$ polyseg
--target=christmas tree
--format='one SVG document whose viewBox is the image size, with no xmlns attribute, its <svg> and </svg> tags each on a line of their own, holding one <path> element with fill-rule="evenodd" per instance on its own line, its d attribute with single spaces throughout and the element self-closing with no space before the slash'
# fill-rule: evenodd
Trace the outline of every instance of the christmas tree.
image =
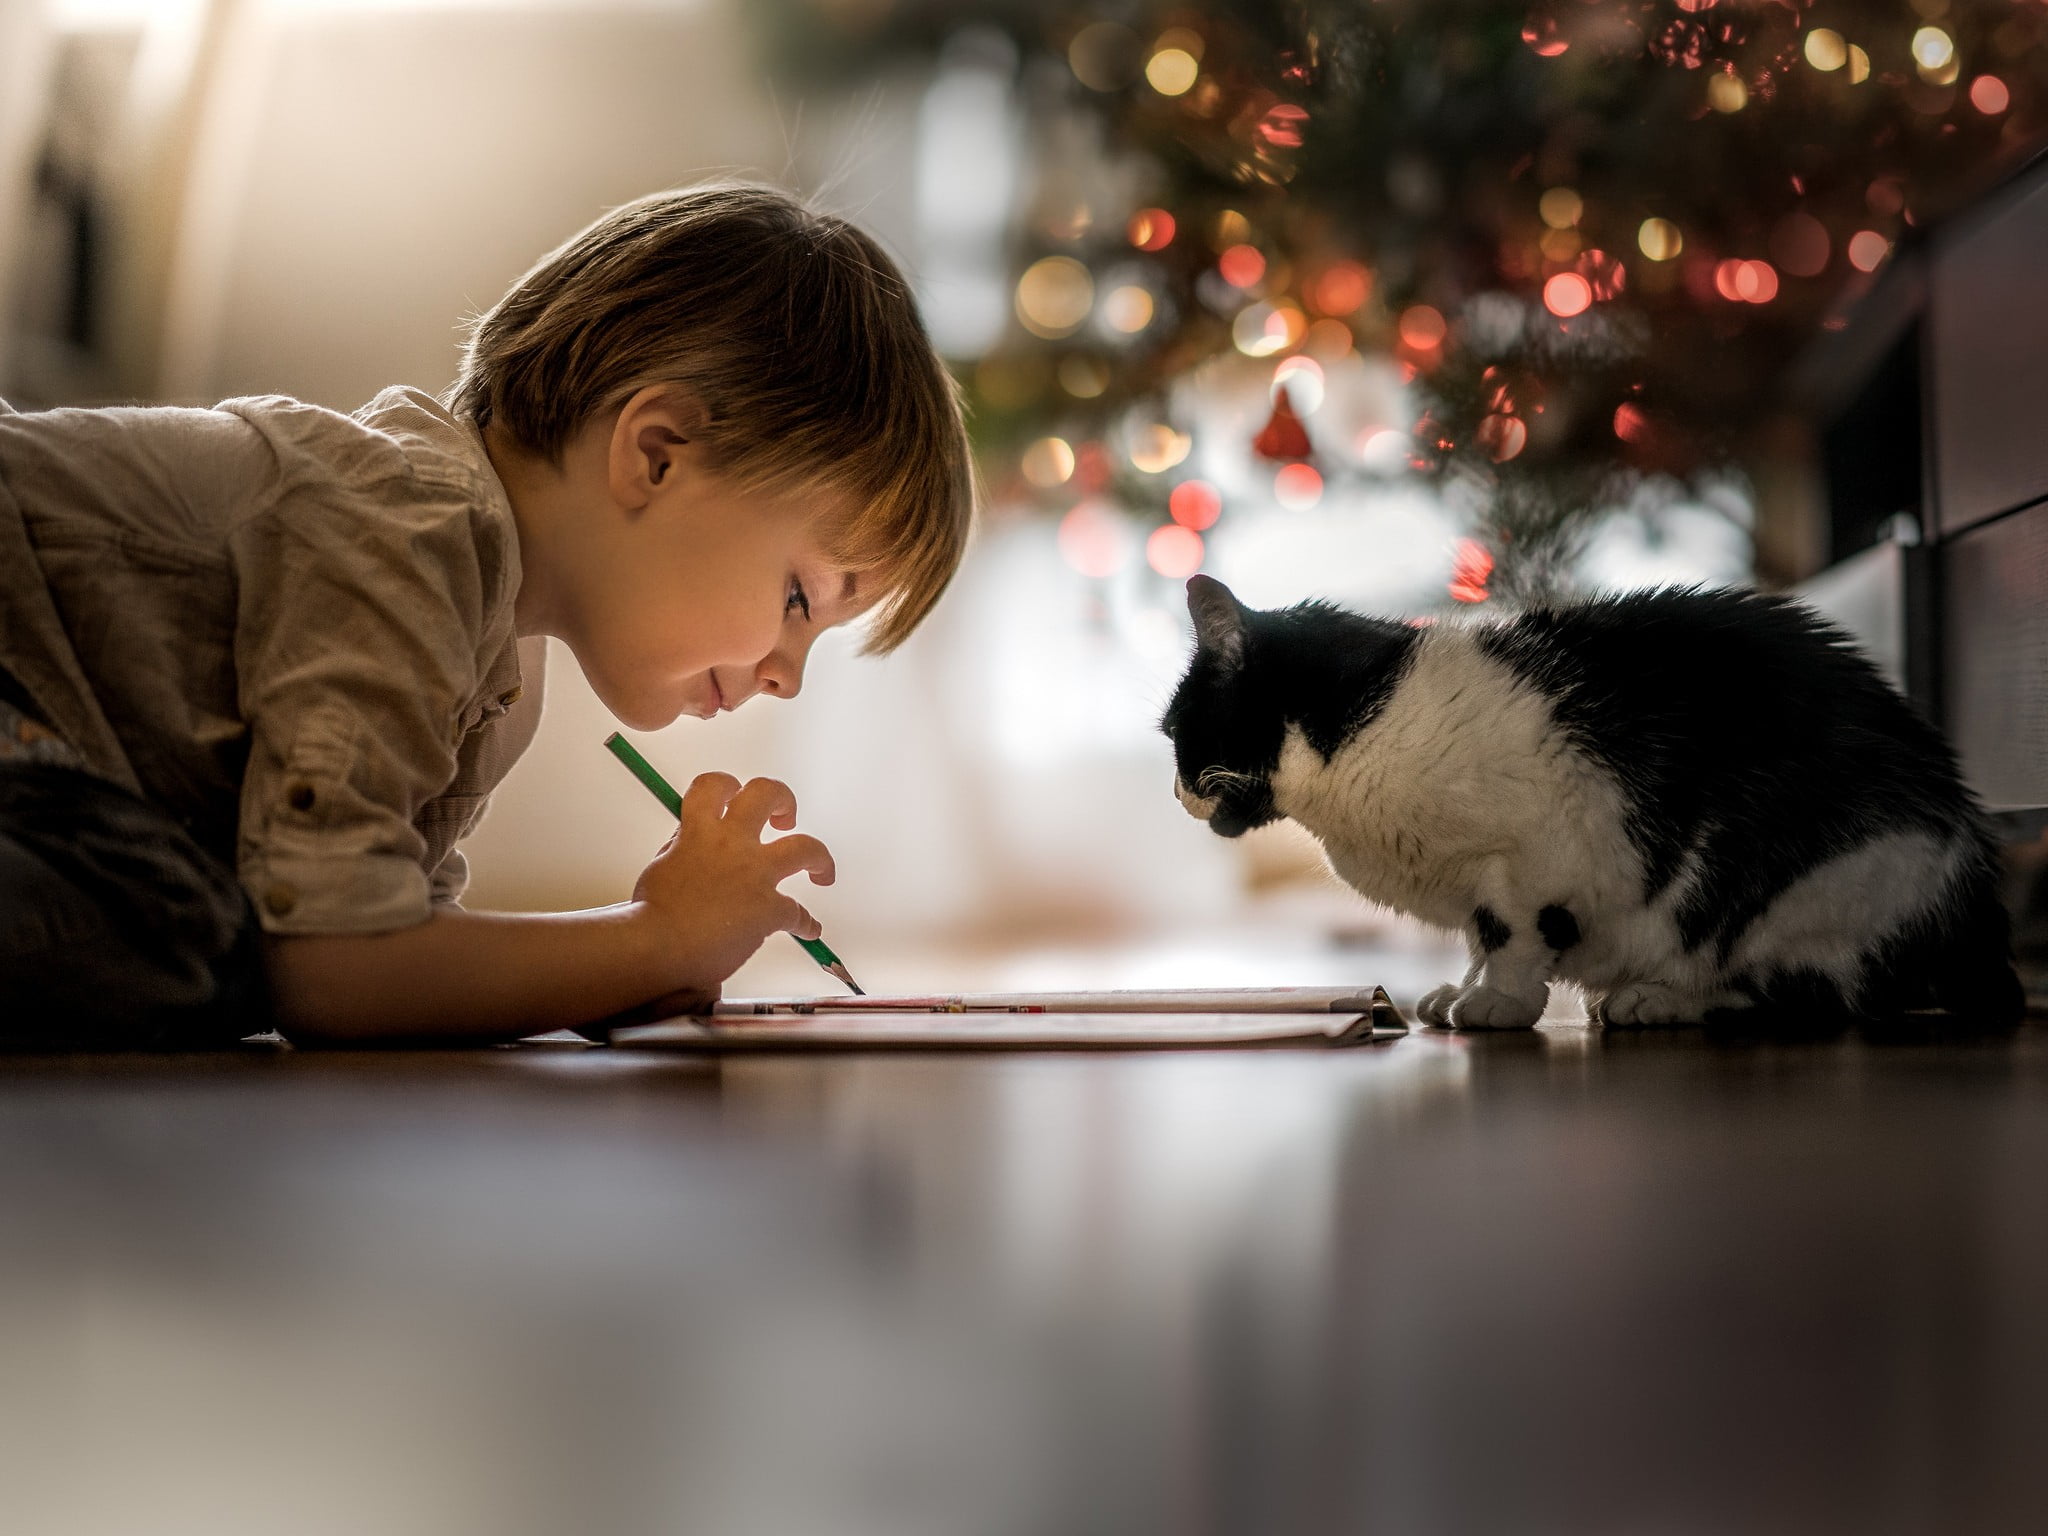
<svg viewBox="0 0 2048 1536">
<path fill-rule="evenodd" d="M 1743 462 L 1785 409 L 1779 380 L 1821 326 L 1838 326 L 1902 239 L 1980 194 L 2040 141 L 2048 95 L 2048 10 L 2036 0 L 1769 0 L 1559 0 L 1531 5 L 1492 0 L 1230 0 L 1081 11 L 1019 5 L 780 0 L 765 9 L 785 69 L 859 75 L 894 57 L 939 49 L 964 26 L 1000 29 L 1016 47 L 1026 108 L 1038 122 L 1086 117 L 1106 154 L 1141 168 L 1128 205 L 1037 208 L 1015 249 L 1016 326 L 969 374 L 993 483 L 1035 486 L 1056 510 L 1075 482 L 1152 510 L 1160 526 L 1198 534 L 1217 509 L 1170 472 L 1187 453 L 1175 390 L 1215 358 L 1259 358 L 1273 367 L 1273 413 L 1252 439 L 1283 502 L 1335 477 L 1428 474 L 1456 488 L 1474 523 L 1448 595 L 1467 602 L 1553 591 L 1588 523 L 1651 477 L 1689 478 Z M 1326 442 L 1295 407 L 1333 362 L 1363 353 L 1400 369 L 1413 418 L 1364 442 Z M 1085 424 L 1079 446 L 1034 444 L 1054 419 Z"/>
</svg>

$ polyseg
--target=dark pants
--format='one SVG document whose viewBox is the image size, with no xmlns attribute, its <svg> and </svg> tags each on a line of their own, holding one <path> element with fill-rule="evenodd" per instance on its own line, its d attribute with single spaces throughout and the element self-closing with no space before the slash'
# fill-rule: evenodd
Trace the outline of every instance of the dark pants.
<svg viewBox="0 0 2048 1536">
<path fill-rule="evenodd" d="M 0 763 L 0 1050 L 173 1050 L 223 1046 L 270 1027 L 259 928 L 234 875 L 160 809 L 97 776 L 48 764 Z"/>
</svg>

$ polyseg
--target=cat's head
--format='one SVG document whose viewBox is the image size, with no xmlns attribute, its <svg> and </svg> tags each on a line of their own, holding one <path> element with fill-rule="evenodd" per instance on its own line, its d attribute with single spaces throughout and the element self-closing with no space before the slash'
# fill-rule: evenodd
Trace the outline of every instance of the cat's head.
<svg viewBox="0 0 2048 1536">
<path fill-rule="evenodd" d="M 1188 603 L 1195 630 L 1196 650 L 1161 723 L 1173 744 L 1176 758 L 1176 793 L 1186 809 L 1220 835 L 1232 838 L 1277 819 L 1271 784 L 1285 737 L 1285 725 L 1266 688 L 1260 687 L 1256 651 L 1256 612 L 1243 607 L 1224 584 L 1199 574 L 1188 581 Z"/>
</svg>

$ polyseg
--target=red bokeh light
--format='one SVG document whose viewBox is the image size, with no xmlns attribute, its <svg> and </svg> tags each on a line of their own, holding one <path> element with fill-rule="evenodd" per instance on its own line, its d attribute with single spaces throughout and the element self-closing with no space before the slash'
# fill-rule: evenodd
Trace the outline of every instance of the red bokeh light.
<svg viewBox="0 0 2048 1536">
<path fill-rule="evenodd" d="M 1521 34 L 1523 41 L 1541 57 L 1557 57 L 1569 49 L 1569 40 L 1560 35 L 1555 19 L 1548 16 L 1535 16 L 1523 27 Z"/>
<path fill-rule="evenodd" d="M 1441 345 L 1447 333 L 1447 324 L 1439 311 L 1429 304 L 1414 305 L 1403 312 L 1398 325 L 1399 336 L 1403 344 L 1416 351 L 1429 351 Z"/>
<path fill-rule="evenodd" d="M 1339 261 L 1327 268 L 1314 280 L 1309 293 L 1310 304 L 1320 313 L 1327 316 L 1345 316 L 1356 312 L 1370 295 L 1372 283 L 1371 273 L 1366 267 L 1356 261 Z"/>
<path fill-rule="evenodd" d="M 1575 264 L 1575 270 L 1587 280 L 1593 299 L 1601 301 L 1611 300 L 1619 295 L 1626 286 L 1626 270 L 1620 259 L 1603 250 L 1591 249 L 1582 253 Z"/>
<path fill-rule="evenodd" d="M 1448 586 L 1449 595 L 1456 601 L 1467 603 L 1481 603 L 1488 599 L 1487 584 L 1494 566 L 1493 556 L 1483 543 L 1475 539 L 1460 539 L 1455 549 L 1452 578 Z"/>
<path fill-rule="evenodd" d="M 1259 282 L 1266 270 L 1266 259 L 1256 247 L 1248 244 L 1238 244 L 1228 248 L 1219 255 L 1217 266 L 1222 277 L 1234 287 L 1247 289 Z"/>
<path fill-rule="evenodd" d="M 1196 531 L 1206 530 L 1218 521 L 1222 508 L 1222 498 L 1216 487 L 1203 480 L 1187 480 L 1175 486 L 1169 497 L 1169 512 L 1176 523 Z"/>
<path fill-rule="evenodd" d="M 1719 263 L 1715 270 L 1715 285 L 1722 297 L 1732 302 L 1769 303 L 1776 297 L 1779 290 L 1779 281 L 1776 271 L 1769 263 L 1758 260 L 1729 259 Z"/>
<path fill-rule="evenodd" d="M 1494 413 L 1484 417 L 1477 428 L 1477 441 L 1495 462 L 1506 462 L 1517 456 L 1526 445 L 1528 433 L 1526 423 L 1514 415 Z"/>
<path fill-rule="evenodd" d="M 1972 82 L 1969 93 L 1972 105 L 1985 115 L 1995 116 L 2004 113 L 2010 106 L 2010 91 L 2002 80 L 1993 75 L 1982 75 Z"/>
<path fill-rule="evenodd" d="M 1613 429 L 1617 438 L 1630 443 L 1640 443 L 1649 436 L 1650 424 L 1647 412 L 1639 405 L 1632 402 L 1625 402 L 1616 408 L 1613 419 Z"/>
<path fill-rule="evenodd" d="M 1276 474 L 1274 482 L 1274 496 L 1286 509 L 1299 511 L 1309 509 L 1320 501 L 1323 490 L 1323 479 L 1319 472 L 1308 464 L 1295 463 L 1284 466 Z"/>
<path fill-rule="evenodd" d="M 1564 272 L 1553 275 L 1546 283 L 1543 292 L 1544 305 L 1555 315 L 1566 318 L 1580 314 L 1590 307 L 1593 300 L 1593 288 L 1585 277 L 1576 272 Z"/>
<path fill-rule="evenodd" d="M 1148 252 L 1158 252 L 1170 245 L 1176 233 L 1177 225 L 1173 215 L 1164 209 L 1150 208 L 1141 210 L 1132 216 L 1127 229 L 1129 241 L 1137 249 Z"/>
<path fill-rule="evenodd" d="M 1057 536 L 1060 553 L 1070 566 L 1084 576 L 1100 579 L 1113 575 L 1122 568 L 1129 554 L 1129 532 L 1121 515 L 1101 502 L 1084 501 L 1071 508 L 1061 521 Z"/>
<path fill-rule="evenodd" d="M 1185 579 L 1199 571 L 1205 556 L 1205 544 L 1199 533 L 1174 522 L 1154 529 L 1147 539 L 1146 558 L 1151 568 L 1161 576 L 1171 579 Z"/>
<path fill-rule="evenodd" d="M 1859 271 L 1870 272 L 1883 262 L 1891 246 L 1881 234 L 1870 230 L 1864 230 L 1851 237 L 1847 248 L 1850 261 Z"/>
</svg>

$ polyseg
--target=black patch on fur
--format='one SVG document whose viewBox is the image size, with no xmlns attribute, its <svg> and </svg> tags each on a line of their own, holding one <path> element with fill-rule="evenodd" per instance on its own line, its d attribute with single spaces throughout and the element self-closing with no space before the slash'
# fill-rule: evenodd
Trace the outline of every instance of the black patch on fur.
<svg viewBox="0 0 2048 1536">
<path fill-rule="evenodd" d="M 1409 666 L 1420 633 L 1408 624 L 1354 615 L 1326 603 L 1306 603 L 1282 610 L 1245 610 L 1244 653 L 1234 663 L 1205 648 L 1198 648 L 1161 722 L 1174 745 L 1178 775 L 1191 792 L 1220 799 L 1210 827 L 1230 837 L 1276 818 L 1269 783 L 1289 725 L 1298 725 L 1309 743 L 1327 759 L 1383 709 Z"/>
<path fill-rule="evenodd" d="M 1537 917 L 1537 931 L 1550 949 L 1560 952 L 1567 950 L 1579 943 L 1581 936 L 1579 925 L 1573 914 L 1563 906 L 1552 904 L 1541 908 Z"/>
<path fill-rule="evenodd" d="M 1481 650 L 1542 691 L 1577 747 L 1613 774 L 1628 800 L 1627 832 L 1645 860 L 1647 901 L 1684 875 L 1688 884 L 1676 918 L 1688 948 L 1713 945 L 1724 962 L 1747 929 L 1790 884 L 1826 861 L 1886 834 L 1918 829 L 1976 845 L 1950 911 L 1936 916 L 1884 968 L 2001 1012 L 2012 1006 L 2005 919 L 1996 901 L 1992 844 L 1945 741 L 1878 674 L 1843 633 L 1791 599 L 1750 593 L 1688 589 L 1645 592 L 1528 613 L 1480 633 Z M 1813 978 L 1801 978 L 1791 992 L 1811 995 Z"/>
<path fill-rule="evenodd" d="M 1489 954 L 1506 946 L 1512 938 L 1512 930 L 1488 906 L 1480 905 L 1474 910 L 1474 923 L 1481 948 Z"/>
</svg>

